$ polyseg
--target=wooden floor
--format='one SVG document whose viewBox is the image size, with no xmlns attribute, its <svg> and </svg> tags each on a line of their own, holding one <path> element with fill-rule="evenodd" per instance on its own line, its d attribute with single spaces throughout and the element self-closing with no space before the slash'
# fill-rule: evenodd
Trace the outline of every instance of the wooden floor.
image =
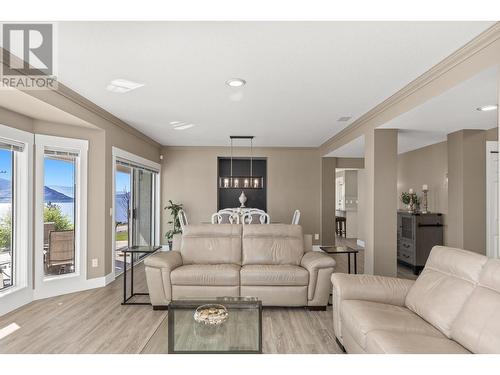
<svg viewBox="0 0 500 375">
<path fill-rule="evenodd" d="M 150 306 L 124 306 L 120 304 L 122 296 L 122 275 L 106 287 L 35 301 L 10 313 L 0 317 L 0 329 L 14 323 L 21 328 L 0 340 L 0 353 L 167 353 L 167 311 L 153 311 Z M 334 336 L 331 307 L 326 311 L 309 311 L 303 308 L 263 308 L 263 353 L 341 353 Z M 135 291 L 147 290 L 142 262 L 136 266 Z M 347 273 L 347 254 L 333 255 L 337 263 L 335 272 Z M 363 273 L 364 256 L 362 248 L 359 248 L 358 261 L 358 273 Z M 417 278 L 408 270 L 398 266 L 398 277 Z M 357 246 L 354 239 L 337 239 L 339 245 Z"/>
<path fill-rule="evenodd" d="M 10 313 L 0 317 L 0 329 L 14 323 L 18 325 L 19 329 L 0 340 L 0 353 L 167 353 L 167 311 L 153 311 L 151 306 L 124 306 L 120 304 L 122 296 L 122 276 L 118 278 L 106 287 L 35 301 Z M 263 353 L 341 353 L 340 349 L 335 342 L 331 307 L 326 311 L 309 311 L 303 308 L 263 308 Z M 135 277 L 135 291 L 146 290 L 143 264 L 139 264 L 136 268 Z"/>
</svg>

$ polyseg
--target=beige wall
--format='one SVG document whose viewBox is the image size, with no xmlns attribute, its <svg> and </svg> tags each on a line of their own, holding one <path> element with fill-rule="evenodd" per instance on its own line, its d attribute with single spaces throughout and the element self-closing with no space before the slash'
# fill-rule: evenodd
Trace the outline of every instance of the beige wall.
<svg viewBox="0 0 500 375">
<path fill-rule="evenodd" d="M 475 130 L 462 130 L 448 135 L 448 145 L 449 177 L 448 188 L 449 198 L 448 221 L 448 245 L 486 254 L 486 140 L 498 140 L 498 129 L 495 128 L 487 131 Z"/>
<path fill-rule="evenodd" d="M 427 184 L 429 188 L 428 197 L 428 206 L 430 212 L 441 213 L 444 215 L 444 239 L 447 244 L 447 225 L 448 203 L 448 184 L 447 180 L 448 166 L 448 151 L 447 142 L 445 141 L 398 155 L 398 167 L 397 200 L 399 209 L 405 209 L 406 207 L 401 201 L 400 197 L 402 192 L 407 192 L 411 187 L 420 197 L 422 194 L 422 185 Z"/>
<path fill-rule="evenodd" d="M 105 276 L 111 272 L 113 263 L 112 252 L 112 235 L 113 225 L 110 210 L 113 204 L 112 199 L 112 145 L 159 163 L 160 147 L 118 127 L 95 116 L 96 129 L 85 127 L 37 120 L 0 107 L 0 124 L 35 133 L 89 140 L 88 167 L 88 202 L 87 210 L 88 214 L 87 259 L 87 278 L 92 278 Z M 98 258 L 98 268 L 91 267 L 92 258 Z M 73 104 L 67 106 L 67 110 L 74 110 Z M 60 101 L 60 108 L 65 108 L 64 102 Z"/>
<path fill-rule="evenodd" d="M 486 241 L 485 227 L 486 223 L 486 184 L 485 160 L 486 141 L 498 141 L 498 129 L 494 128 L 486 131 L 478 130 L 464 130 L 452 133 L 448 137 L 447 141 L 435 144 L 402 154 L 398 155 L 398 208 L 405 208 L 399 198 L 402 191 L 407 191 L 412 187 L 420 197 L 422 184 L 427 184 L 429 188 L 429 211 L 444 213 L 444 244 L 485 253 Z"/>
<path fill-rule="evenodd" d="M 305 233 L 320 234 L 320 159 L 316 150 L 308 148 L 254 148 L 254 157 L 267 157 L 267 208 L 272 220 L 287 223 L 291 221 L 294 210 L 298 208 L 301 212 L 301 223 Z M 166 206 L 169 199 L 184 205 L 190 223 L 196 223 L 210 221 L 211 215 L 217 211 L 217 157 L 228 157 L 230 153 L 229 147 L 164 147 L 162 151 L 165 158 L 162 168 L 162 208 Z M 234 156 L 249 156 L 247 148 L 235 148 Z M 163 209 L 162 239 L 168 228 L 166 212 Z"/>
</svg>

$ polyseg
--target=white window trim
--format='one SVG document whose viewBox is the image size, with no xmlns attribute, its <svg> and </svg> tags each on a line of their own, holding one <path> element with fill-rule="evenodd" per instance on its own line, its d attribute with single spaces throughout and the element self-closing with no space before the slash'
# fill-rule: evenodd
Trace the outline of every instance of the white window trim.
<svg viewBox="0 0 500 375">
<path fill-rule="evenodd" d="M 134 154 L 113 146 L 112 149 L 112 166 L 113 170 L 112 177 L 112 206 L 110 210 L 110 215 L 112 218 L 112 236 L 111 251 L 112 263 L 112 276 L 111 281 L 116 278 L 115 265 L 116 258 L 115 257 L 116 249 L 115 234 L 115 213 L 116 189 L 115 185 L 116 181 L 116 162 L 117 158 L 123 159 L 141 165 L 157 172 L 158 174 L 155 194 L 156 196 L 156 201 L 154 205 L 155 213 L 155 244 L 160 245 L 160 208 L 161 174 L 161 164 L 157 163 Z"/>
<path fill-rule="evenodd" d="M 14 205 L 16 210 L 15 215 L 15 244 L 16 244 L 14 260 L 14 286 L 10 287 L 4 291 L 0 292 L 0 316 L 33 300 L 32 259 L 32 250 L 33 246 L 31 213 L 33 208 L 33 150 L 34 134 L 3 125 L 0 125 L 0 133 L 1 137 L 24 143 L 25 145 L 24 151 L 16 154 L 16 158 L 14 176 L 14 181 L 16 193 Z"/>
<path fill-rule="evenodd" d="M 35 134 L 36 157 L 35 162 L 35 240 L 34 244 L 35 260 L 35 283 L 34 298 L 39 299 L 73 292 L 88 289 L 87 276 L 87 177 L 88 142 L 86 140 Z M 78 151 L 79 155 L 77 160 L 76 175 L 75 214 L 76 219 L 75 234 L 75 273 L 58 276 L 45 276 L 43 258 L 43 237 L 44 233 L 43 226 L 44 186 L 44 148 L 54 148 L 65 150 Z"/>
</svg>

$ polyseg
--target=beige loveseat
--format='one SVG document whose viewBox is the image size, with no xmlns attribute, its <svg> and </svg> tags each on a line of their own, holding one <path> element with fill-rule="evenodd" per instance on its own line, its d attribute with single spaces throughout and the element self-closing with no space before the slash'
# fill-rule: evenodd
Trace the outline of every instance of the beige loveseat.
<svg viewBox="0 0 500 375">
<path fill-rule="evenodd" d="M 320 252 L 312 251 L 312 242 L 309 235 L 304 239 L 301 226 L 280 224 L 258 225 L 210 224 L 186 226 L 181 241 L 175 241 L 174 250 L 155 254 L 145 259 L 146 277 L 152 305 L 157 309 L 167 306 L 172 300 L 186 298 L 210 298 L 228 296 L 250 296 L 259 298 L 265 306 L 297 306 L 326 307 L 331 289 L 330 278 L 336 262 L 330 257 Z"/>
<path fill-rule="evenodd" d="M 334 305 L 333 310 L 336 337 L 350 353 L 500 353 L 500 260 L 487 258 L 481 255 L 463 250 L 446 247 L 436 246 L 432 251 L 422 273 L 416 281 L 377 276 L 336 274 L 332 275 Z"/>
</svg>

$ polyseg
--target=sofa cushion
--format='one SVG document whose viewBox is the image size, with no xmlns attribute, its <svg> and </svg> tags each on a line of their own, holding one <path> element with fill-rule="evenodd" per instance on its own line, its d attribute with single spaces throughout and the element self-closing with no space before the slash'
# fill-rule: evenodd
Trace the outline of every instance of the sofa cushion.
<svg viewBox="0 0 500 375">
<path fill-rule="evenodd" d="M 309 275 L 308 271 L 300 266 L 284 265 L 245 265 L 240 270 L 241 285 L 254 285 L 279 286 L 294 285 L 303 286 L 308 285 Z"/>
<path fill-rule="evenodd" d="M 373 302 L 353 300 L 343 300 L 340 313 L 343 326 L 342 331 L 348 330 L 349 332 L 360 347 L 366 350 L 366 342 L 367 336 L 371 331 L 378 330 L 387 330 L 404 334 L 411 333 L 415 333 L 437 337 L 444 337 L 440 332 L 411 311 L 404 307 Z"/>
<path fill-rule="evenodd" d="M 302 227 L 298 225 L 276 224 L 268 224 L 264 225 L 243 225 L 242 252 L 243 256 L 242 264 L 247 265 L 260 265 L 264 264 L 277 265 L 299 265 L 304 252 L 304 241 L 302 231 Z"/>
<path fill-rule="evenodd" d="M 471 296 L 467 301 L 452 326 L 451 337 L 469 350 L 475 353 L 493 353 L 500 354 L 500 320 L 499 316 L 500 310 L 500 259 L 489 259 L 484 267 L 478 284 Z"/>
<path fill-rule="evenodd" d="M 201 225 L 189 225 L 185 227 L 182 238 L 181 249 L 182 258 L 184 264 L 221 264 L 225 263 L 232 264 L 241 264 L 241 240 L 242 226 L 229 224 L 205 224 Z"/>
<path fill-rule="evenodd" d="M 440 337 L 411 333 L 406 333 L 378 330 L 370 332 L 367 336 L 366 345 L 366 349 L 367 353 L 386 354 L 466 354 L 470 352 L 456 342 L 445 337 Z"/>
<path fill-rule="evenodd" d="M 448 337 L 450 337 L 452 325 L 466 301 L 472 293 L 479 279 L 483 265 L 486 263 L 487 258 L 479 254 L 459 249 L 439 246 L 435 246 L 431 252 L 423 271 L 410 290 L 405 301 L 407 307 L 437 328 Z"/>
<path fill-rule="evenodd" d="M 187 285 L 210 286 L 234 286 L 239 285 L 239 278 L 240 266 L 238 265 L 229 264 L 207 265 L 200 264 L 198 265 L 184 265 L 175 269 L 171 273 L 171 283 L 174 285 Z"/>
</svg>

